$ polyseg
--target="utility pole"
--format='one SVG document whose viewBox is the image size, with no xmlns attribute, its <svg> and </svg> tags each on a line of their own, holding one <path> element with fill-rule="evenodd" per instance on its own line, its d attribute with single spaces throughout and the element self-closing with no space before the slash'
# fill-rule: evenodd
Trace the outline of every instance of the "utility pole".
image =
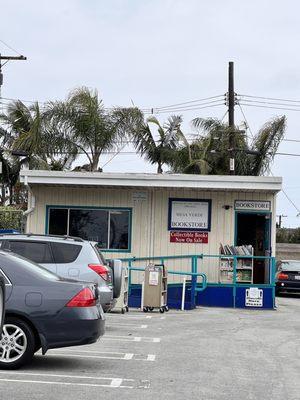
<svg viewBox="0 0 300 400">
<path fill-rule="evenodd" d="M 229 131 L 229 151 L 230 157 L 229 172 L 231 175 L 235 175 L 235 136 L 234 113 L 235 102 L 234 81 L 234 63 L 229 61 L 228 78 L 228 119 Z"/>
<path fill-rule="evenodd" d="M 23 60 L 27 60 L 27 58 L 26 57 L 22 55 L 16 56 L 5 56 L 0 54 L 0 108 L 1 106 L 1 90 L 3 83 L 3 78 L 2 67 L 10 61 L 16 61 Z M 3 182 L 2 181 L 1 190 L 1 201 L 2 205 L 5 205 L 5 186 Z M 1 171 L 0 174 L 2 174 L 2 162 L 0 162 L 1 165 L 0 168 Z M 0 147 L 0 151 L 2 154 L 2 150 Z"/>
<path fill-rule="evenodd" d="M 288 216 L 286 215 L 281 214 L 277 216 L 279 219 L 277 226 L 278 229 L 279 227 L 279 230 L 282 226 L 282 218 L 284 218 Z"/>
<path fill-rule="evenodd" d="M 0 54 L 0 101 L 1 99 L 1 88 L 3 84 L 3 77 L 2 68 L 6 63 L 10 61 L 27 60 L 27 58 L 26 57 L 22 55 L 18 56 L 4 56 Z M 2 61 L 5 61 L 3 64 Z"/>
</svg>

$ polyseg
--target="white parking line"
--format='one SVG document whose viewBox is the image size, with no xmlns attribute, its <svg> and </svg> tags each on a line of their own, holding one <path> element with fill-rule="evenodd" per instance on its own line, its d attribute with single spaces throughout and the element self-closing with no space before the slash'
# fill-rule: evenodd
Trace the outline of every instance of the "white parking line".
<svg viewBox="0 0 300 400">
<path fill-rule="evenodd" d="M 126 355 L 125 353 L 124 360 L 132 360 L 134 356 L 134 354 L 132 353 L 127 353 Z"/>
<path fill-rule="evenodd" d="M 109 326 L 114 326 L 127 327 L 139 329 L 144 329 L 148 328 L 148 325 L 143 325 L 145 324 L 139 325 L 133 324 L 121 323 L 123 322 L 119 323 L 115 323 L 107 322 L 107 328 L 111 327 Z"/>
<path fill-rule="evenodd" d="M 88 376 L 65 375 L 61 374 L 29 373 L 31 372 L 16 372 L 0 371 L 0 374 L 13 375 L 15 379 L 7 378 L 0 378 L 1 382 L 28 383 L 33 383 L 51 385 L 79 386 L 96 387 L 119 388 L 125 388 L 132 389 L 136 387 L 141 388 L 149 388 L 151 382 L 147 381 L 143 381 L 142 385 L 133 379 L 113 378 L 106 377 Z M 63 379 L 86 380 L 90 380 L 96 382 L 104 382 L 102 383 L 97 383 L 89 382 L 85 383 L 77 382 L 57 381 L 53 380 L 49 381 L 48 380 L 28 379 L 16 379 L 16 376 L 25 377 L 33 377 L 54 378 Z"/>
<path fill-rule="evenodd" d="M 150 354 L 147 356 L 147 361 L 155 361 L 156 357 L 156 355 Z"/>
<path fill-rule="evenodd" d="M 116 379 L 112 379 L 110 386 L 116 388 L 121 386 L 123 380 L 118 378 L 114 378 Z"/>
<path fill-rule="evenodd" d="M 160 338 L 144 337 L 125 336 L 116 336 L 106 335 L 100 340 L 116 340 L 122 342 L 122 341 L 129 342 L 147 342 L 158 343 L 162 340 Z"/>
<path fill-rule="evenodd" d="M 106 318 L 107 320 L 116 318 L 118 317 L 120 319 L 124 318 L 125 319 L 150 319 L 154 316 L 137 315 L 122 315 L 122 316 L 119 314 L 106 314 Z M 114 318 L 111 318 L 112 317 Z"/>
<path fill-rule="evenodd" d="M 129 361 L 127 360 L 140 361 L 155 361 L 156 356 L 152 354 L 144 354 L 146 355 L 140 354 L 130 353 L 108 352 L 93 351 L 75 350 L 68 350 L 66 348 L 63 352 L 55 350 L 52 350 L 50 355 L 48 352 L 47 356 L 71 357 L 79 358 L 96 359 L 124 360 Z"/>
</svg>

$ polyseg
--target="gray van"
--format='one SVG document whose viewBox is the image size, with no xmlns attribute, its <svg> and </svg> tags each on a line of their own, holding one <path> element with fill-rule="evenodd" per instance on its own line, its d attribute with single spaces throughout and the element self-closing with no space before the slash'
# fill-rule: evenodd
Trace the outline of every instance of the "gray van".
<svg viewBox="0 0 300 400">
<path fill-rule="evenodd" d="M 99 296 L 102 307 L 105 312 L 109 311 L 113 308 L 120 293 L 121 288 L 122 266 L 120 260 L 114 260 L 108 263 L 95 242 L 86 241 L 80 238 L 65 236 L 42 235 L 32 234 L 4 234 L 0 236 L 0 247 L 4 250 L 11 251 L 37 263 L 60 276 L 66 278 L 82 281 L 94 282 L 98 284 Z"/>
</svg>

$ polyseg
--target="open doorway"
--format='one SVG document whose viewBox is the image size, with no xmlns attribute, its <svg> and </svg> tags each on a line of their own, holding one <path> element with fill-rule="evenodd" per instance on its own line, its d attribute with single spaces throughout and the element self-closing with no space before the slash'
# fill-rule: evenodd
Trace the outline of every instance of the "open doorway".
<svg viewBox="0 0 300 400">
<path fill-rule="evenodd" d="M 271 218 L 271 213 L 253 213 L 236 212 L 236 246 L 245 245 L 252 245 L 254 256 L 271 256 L 270 224 Z M 269 283 L 269 262 L 264 260 L 253 260 L 253 283 L 258 284 Z"/>
</svg>

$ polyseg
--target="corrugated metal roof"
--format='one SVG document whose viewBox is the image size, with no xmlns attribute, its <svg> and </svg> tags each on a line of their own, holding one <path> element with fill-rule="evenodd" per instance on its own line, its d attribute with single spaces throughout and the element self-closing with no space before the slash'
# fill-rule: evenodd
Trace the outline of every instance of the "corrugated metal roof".
<svg viewBox="0 0 300 400">
<path fill-rule="evenodd" d="M 282 177 L 248 176 L 214 175 L 164 174 L 126 173 L 79 172 L 69 171 L 22 170 L 20 174 L 21 182 L 31 185 L 43 185 L 86 186 L 127 187 L 144 188 L 148 187 L 157 188 L 188 188 L 212 190 L 230 190 L 255 191 L 280 192 L 282 185 Z"/>
</svg>

